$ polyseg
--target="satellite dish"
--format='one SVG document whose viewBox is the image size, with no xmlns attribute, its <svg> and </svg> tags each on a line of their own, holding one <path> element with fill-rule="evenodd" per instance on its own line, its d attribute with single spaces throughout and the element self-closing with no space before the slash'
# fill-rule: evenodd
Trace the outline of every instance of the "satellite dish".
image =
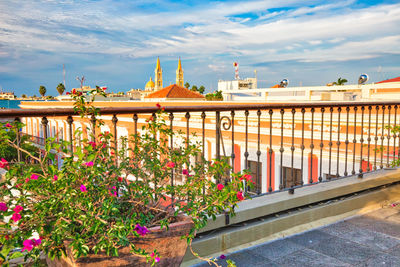
<svg viewBox="0 0 400 267">
<path fill-rule="evenodd" d="M 280 87 L 282 88 L 286 88 L 288 86 L 289 82 L 289 80 L 287 79 L 283 79 L 280 83 Z"/>
<path fill-rule="evenodd" d="M 368 75 L 364 73 L 365 74 L 361 74 L 358 80 L 358 84 L 361 85 L 359 84 L 363 84 L 368 81 L 369 77 Z"/>
</svg>

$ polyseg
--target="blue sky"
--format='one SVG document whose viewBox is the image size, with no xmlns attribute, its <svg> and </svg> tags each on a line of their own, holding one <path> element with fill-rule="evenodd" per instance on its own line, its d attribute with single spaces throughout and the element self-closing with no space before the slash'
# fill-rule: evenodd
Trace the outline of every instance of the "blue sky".
<svg viewBox="0 0 400 267">
<path fill-rule="evenodd" d="M 239 62 L 239 73 L 241 77 L 252 77 L 256 68 L 260 88 L 269 87 L 288 77 L 291 86 L 322 85 L 342 77 L 355 84 L 360 73 L 368 73 L 372 82 L 400 76 L 400 2 L 391 0 L 373 1 L 339 0 L 335 1 L 313 0 L 290 0 L 208 1 L 204 0 L 182 1 L 141 0 L 135 1 L 89 0 L 42 0 L 20 1 L 2 0 L 0 5 L 0 86 L 5 90 L 14 90 L 18 96 L 23 93 L 31 95 L 38 94 L 39 85 L 46 85 L 49 95 L 56 95 L 56 85 L 63 81 L 62 64 L 66 65 L 66 81 L 67 89 L 80 86 L 75 77 L 85 75 L 87 85 L 106 85 L 113 91 L 125 91 L 131 88 L 143 88 L 150 76 L 154 76 L 156 57 L 160 57 L 165 86 L 174 83 L 178 56 L 182 58 L 185 80 L 191 84 L 204 85 L 208 91 L 215 90 L 219 79 L 229 80 L 234 78 L 233 62 Z"/>
</svg>

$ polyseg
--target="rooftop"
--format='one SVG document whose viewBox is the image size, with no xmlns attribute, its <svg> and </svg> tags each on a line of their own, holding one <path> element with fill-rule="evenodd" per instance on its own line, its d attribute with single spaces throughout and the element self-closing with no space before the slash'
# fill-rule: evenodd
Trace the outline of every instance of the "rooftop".
<svg viewBox="0 0 400 267">
<path fill-rule="evenodd" d="M 384 80 L 376 83 L 383 83 L 396 82 L 400 82 L 400 76 L 395 78 L 394 78 L 386 80 Z"/>
<path fill-rule="evenodd" d="M 151 94 L 144 98 L 169 98 L 169 99 L 174 98 L 183 99 L 181 98 L 192 99 L 204 99 L 204 96 L 199 93 L 191 91 L 186 88 L 173 84 L 155 92 Z"/>
</svg>

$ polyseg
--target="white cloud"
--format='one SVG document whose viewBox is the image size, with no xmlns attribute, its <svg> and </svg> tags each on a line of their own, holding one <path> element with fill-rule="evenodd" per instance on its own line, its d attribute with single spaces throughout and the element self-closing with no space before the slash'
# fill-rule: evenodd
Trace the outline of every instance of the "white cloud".
<svg viewBox="0 0 400 267">
<path fill-rule="evenodd" d="M 139 9 L 148 1 L 122 2 L 117 3 L 106 0 L 93 2 L 66 0 L 61 3 L 57 1 L 0 1 L 0 8 L 3 12 L 0 21 L 0 58 L 14 57 L 16 60 L 20 53 L 50 52 L 56 54 L 94 54 L 141 58 L 170 55 L 174 57 L 180 55 L 198 61 L 216 54 L 230 62 L 233 57 L 254 64 L 261 62 L 292 60 L 306 62 L 339 61 L 376 57 L 385 53 L 398 54 L 400 30 L 400 4 L 385 5 L 383 4 L 361 9 L 353 9 L 354 0 L 339 1 L 327 4 L 322 0 L 307 1 L 307 8 L 302 0 L 217 2 L 211 4 L 203 3 L 194 7 L 189 7 L 179 3 L 170 3 L 155 1 L 159 6 L 171 5 L 170 9 L 164 11 Z M 226 71 L 219 62 L 213 60 L 205 63 L 204 68 L 217 72 Z"/>
</svg>

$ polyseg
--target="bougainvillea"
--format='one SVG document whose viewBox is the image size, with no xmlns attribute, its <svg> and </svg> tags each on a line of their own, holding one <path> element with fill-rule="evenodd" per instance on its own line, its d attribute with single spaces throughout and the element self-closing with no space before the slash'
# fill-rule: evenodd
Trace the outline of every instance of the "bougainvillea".
<svg viewBox="0 0 400 267">
<path fill-rule="evenodd" d="M 197 230 L 205 226 L 209 219 L 226 212 L 232 214 L 237 203 L 245 199 L 244 188 L 250 185 L 251 177 L 242 172 L 238 173 L 229 172 L 228 158 L 211 161 L 204 158 L 198 159 L 203 147 L 194 138 L 191 140 L 171 130 L 164 119 L 167 115 L 160 105 L 157 113 L 151 116 L 147 123 L 143 124 L 140 133 L 121 139 L 117 150 L 114 144 L 114 136 L 109 133 L 100 133 L 87 139 L 83 138 L 80 144 L 75 143 L 72 151 L 70 142 L 58 142 L 56 138 L 49 138 L 42 149 L 38 160 L 41 167 L 40 172 L 28 167 L 24 168 L 10 167 L 5 180 L 0 185 L 5 190 L 0 190 L 0 244 L 8 248 L 22 248 L 27 258 L 38 260 L 41 252 L 45 252 L 50 257 L 60 257 L 65 254 L 64 241 L 68 240 L 75 257 L 81 257 L 91 253 L 104 252 L 112 256 L 117 256 L 119 248 L 128 246 L 132 247 L 132 252 L 147 258 L 150 263 L 155 264 L 163 257 L 155 251 L 145 251 L 136 248 L 133 239 L 128 238 L 133 235 L 140 238 L 146 235 L 154 225 L 164 228 L 176 221 L 178 215 L 183 214 L 191 217 L 194 224 L 193 228 L 185 238 L 190 242 L 194 237 Z M 75 110 L 84 120 L 91 116 L 98 117 L 100 112 L 77 91 L 70 92 L 75 101 Z M 63 163 L 59 169 L 54 151 L 63 155 Z M 184 176 L 180 182 L 171 183 L 171 179 L 178 174 Z M 19 129 L 8 123 L 0 126 L 6 130 Z M 171 138 L 181 141 L 180 145 L 168 146 Z M 103 89 L 97 88 L 92 94 L 104 94 Z M 2 259 L 5 263 L 10 258 L 1 254 Z M 96 119 L 96 127 L 100 128 L 101 120 Z M 1 167 L 7 166 L 7 162 L 1 161 Z M 0 130 L 0 135 L 6 131 Z M 146 114 L 143 119 L 149 118 Z"/>
</svg>

